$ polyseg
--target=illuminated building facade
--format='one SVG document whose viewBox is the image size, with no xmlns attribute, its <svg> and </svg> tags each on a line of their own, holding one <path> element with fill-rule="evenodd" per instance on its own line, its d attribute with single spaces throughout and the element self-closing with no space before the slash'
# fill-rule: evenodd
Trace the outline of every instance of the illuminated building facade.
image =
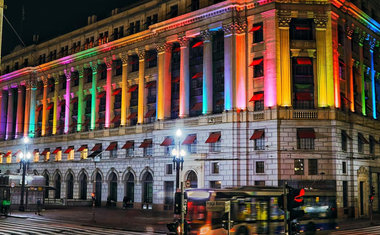
<svg viewBox="0 0 380 235">
<path fill-rule="evenodd" d="M 193 187 L 209 187 L 213 188 L 252 185 L 282 185 L 286 181 L 294 187 L 318 188 L 336 191 L 339 216 L 367 216 L 369 188 L 375 186 L 374 210 L 379 212 L 380 152 L 380 124 L 378 120 L 380 109 L 379 25 L 374 9 L 379 9 L 377 1 L 353 1 L 333 0 L 325 1 L 281 0 L 239 1 L 173 0 L 165 3 L 150 1 L 123 11 L 114 10 L 112 16 L 98 22 L 89 16 L 89 25 L 54 39 L 16 51 L 3 58 L 1 81 L 0 131 L 2 156 L 1 171 L 15 172 L 18 168 L 17 155 L 23 135 L 32 137 L 32 144 L 27 148 L 35 154 L 31 171 L 46 177 L 50 185 L 58 189 L 45 197 L 65 198 L 68 204 L 89 199 L 92 191 L 96 192 L 98 203 L 106 201 L 108 196 L 120 206 L 125 195 L 135 208 L 171 209 L 175 180 L 170 153 L 176 141 L 174 129 L 181 128 L 185 134 L 180 141 L 187 153 L 181 178 Z M 94 165 L 93 156 L 101 156 L 101 160 Z"/>
</svg>

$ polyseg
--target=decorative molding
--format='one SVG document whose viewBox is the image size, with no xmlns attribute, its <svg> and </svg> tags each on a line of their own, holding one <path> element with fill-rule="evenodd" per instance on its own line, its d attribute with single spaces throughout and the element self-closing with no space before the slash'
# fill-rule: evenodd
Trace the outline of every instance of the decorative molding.
<svg viewBox="0 0 380 235">
<path fill-rule="evenodd" d="M 30 79 L 29 84 L 31 89 L 36 89 L 37 87 L 37 73 L 38 72 L 34 71 L 30 74 Z"/>
<path fill-rule="evenodd" d="M 156 50 L 158 54 L 160 54 L 166 52 L 165 43 L 159 43 L 155 45 Z"/>
<path fill-rule="evenodd" d="M 92 70 L 93 75 L 95 73 L 97 73 L 98 66 L 98 62 L 96 61 L 94 62 L 90 62 L 89 65 Z"/>
<path fill-rule="evenodd" d="M 64 69 L 64 73 L 67 81 L 70 81 L 71 79 L 71 71 L 67 69 Z"/>
<path fill-rule="evenodd" d="M 145 48 L 139 48 L 137 53 L 139 58 L 139 61 L 145 60 L 145 57 L 146 53 Z"/>
<path fill-rule="evenodd" d="M 178 40 L 181 48 L 185 48 L 189 46 L 189 38 L 184 35 L 184 33 L 180 33 L 182 34 L 178 34 Z"/>
<path fill-rule="evenodd" d="M 327 24 L 328 20 L 328 17 L 326 16 L 316 16 L 314 19 L 315 24 L 316 28 L 321 29 L 326 29 Z"/>
<path fill-rule="evenodd" d="M 203 41 L 208 42 L 210 42 L 212 38 L 213 34 L 213 32 L 208 29 L 204 30 L 201 30 L 200 35 L 201 36 Z"/>
<path fill-rule="evenodd" d="M 278 18 L 278 23 L 280 28 L 289 28 L 289 23 L 290 23 L 292 18 L 291 15 L 291 11 L 287 10 L 280 10 L 277 12 Z"/>
</svg>

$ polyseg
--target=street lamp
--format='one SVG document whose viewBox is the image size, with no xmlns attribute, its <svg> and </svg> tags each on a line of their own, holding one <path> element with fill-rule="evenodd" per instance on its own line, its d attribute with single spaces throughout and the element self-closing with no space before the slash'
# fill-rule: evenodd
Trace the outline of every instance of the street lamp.
<svg viewBox="0 0 380 235">
<path fill-rule="evenodd" d="M 29 141 L 30 141 L 28 137 L 24 137 L 23 141 L 25 146 L 25 155 L 22 151 L 20 154 L 20 168 L 22 164 L 22 178 L 21 193 L 19 209 L 19 211 L 23 211 L 25 210 L 24 205 L 24 200 L 25 182 L 25 178 L 27 165 L 29 165 L 30 157 L 31 159 L 31 155 L 28 151 L 27 153 L 27 148 Z"/>
</svg>

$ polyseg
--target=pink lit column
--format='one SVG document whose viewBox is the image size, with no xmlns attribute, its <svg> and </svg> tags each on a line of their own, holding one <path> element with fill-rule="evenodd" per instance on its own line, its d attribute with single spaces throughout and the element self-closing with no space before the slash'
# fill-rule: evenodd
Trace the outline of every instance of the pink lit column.
<svg viewBox="0 0 380 235">
<path fill-rule="evenodd" d="M 7 118 L 7 108 L 8 94 L 7 90 L 0 90 L 1 94 L 1 104 L 0 129 L 0 138 L 1 140 L 5 139 Z"/>
<path fill-rule="evenodd" d="M 6 135 L 6 139 L 13 139 L 13 118 L 14 113 L 13 106 L 14 99 L 13 90 L 10 86 L 8 89 L 8 101 L 7 122 Z"/>
<path fill-rule="evenodd" d="M 66 78 L 66 84 L 65 105 L 65 120 L 64 129 L 64 133 L 68 133 L 69 129 L 70 121 L 70 87 L 71 75 L 71 71 L 66 69 L 64 71 Z"/>
<path fill-rule="evenodd" d="M 24 98 L 23 87 L 24 86 L 20 85 L 18 87 L 17 107 L 16 128 L 15 137 L 16 138 L 17 138 L 21 137 L 23 133 L 24 119 Z"/>
<path fill-rule="evenodd" d="M 189 39 L 184 36 L 177 38 L 179 39 L 180 47 L 180 84 L 179 105 L 179 117 L 182 118 L 187 117 L 189 114 L 189 108 L 190 102 L 189 98 L 190 94 L 189 67 Z"/>
<path fill-rule="evenodd" d="M 228 25 L 223 25 L 224 37 L 224 103 L 225 107 L 224 109 L 225 111 L 229 111 L 233 109 L 233 83 L 234 79 L 233 66 L 235 62 L 233 58 L 232 60 L 233 52 L 232 46 L 234 36 L 233 34 L 232 25 L 226 24 Z"/>
<path fill-rule="evenodd" d="M 110 58 L 107 62 L 106 57 L 104 60 L 107 67 L 106 89 L 106 98 L 105 123 L 105 127 L 108 128 L 110 127 L 111 113 L 112 108 L 111 105 L 112 86 L 112 61 Z"/>
</svg>

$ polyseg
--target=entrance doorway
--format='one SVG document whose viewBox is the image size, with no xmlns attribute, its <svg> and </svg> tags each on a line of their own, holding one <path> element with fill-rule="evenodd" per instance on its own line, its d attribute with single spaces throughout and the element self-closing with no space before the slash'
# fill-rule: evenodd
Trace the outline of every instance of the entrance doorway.
<svg viewBox="0 0 380 235">
<path fill-rule="evenodd" d="M 95 206 L 101 206 L 101 198 L 102 194 L 101 196 L 102 186 L 102 177 L 99 172 L 96 173 L 95 188 Z"/>
</svg>

